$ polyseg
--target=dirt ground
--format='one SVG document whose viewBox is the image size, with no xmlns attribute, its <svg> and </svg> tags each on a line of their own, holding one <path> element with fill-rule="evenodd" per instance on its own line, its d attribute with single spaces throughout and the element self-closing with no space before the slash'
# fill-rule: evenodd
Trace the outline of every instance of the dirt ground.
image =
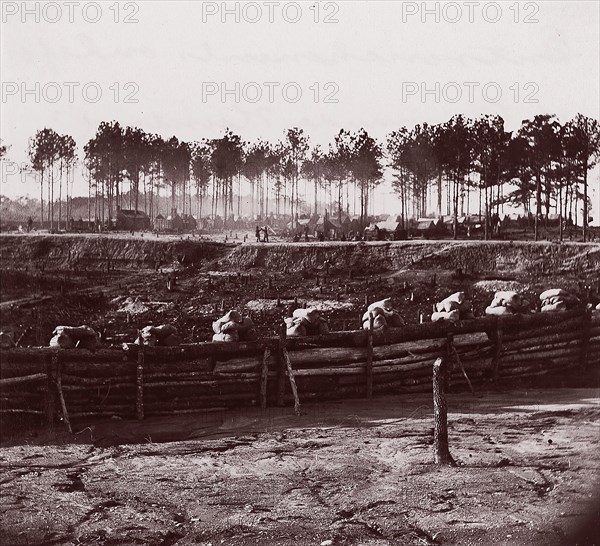
<svg viewBox="0 0 600 546">
<path fill-rule="evenodd" d="M 75 442 L 60 430 L 4 436 L 0 457 L 0 513 L 3 545 L 63 544 L 240 545 L 391 545 L 456 544 L 557 546 L 598 544 L 598 523 L 600 516 L 600 389 L 541 389 L 449 395 L 449 445 L 458 467 L 437 467 L 432 464 L 432 403 L 429 394 L 303 405 L 300 418 L 290 408 L 254 409 L 133 422 L 111 420 L 76 426 Z"/>
<path fill-rule="evenodd" d="M 449 395 L 450 448 L 458 467 L 433 466 L 431 395 L 398 396 L 303 405 L 300 418 L 289 408 L 254 409 L 150 419 L 142 422 L 113 420 L 76 423 L 72 438 L 61 427 L 43 432 L 4 420 L 0 433 L 0 545 L 84 544 L 217 545 L 392 545 L 455 544 L 561 546 L 600 544 L 597 534 L 600 520 L 600 391 L 598 379 L 563 377 L 550 388 L 496 391 Z M 460 245 L 426 242 L 406 246 L 406 259 L 386 245 L 285 245 L 266 256 L 265 246 L 247 243 L 232 258 L 234 245 L 202 248 L 206 258 L 190 247 L 191 263 L 186 263 L 187 242 L 177 237 L 153 247 L 147 237 L 123 235 L 101 241 L 102 253 L 76 241 L 35 243 L 33 236 L 3 238 L 0 292 L 0 327 L 14 333 L 21 345 L 46 345 L 56 324 L 89 324 L 102 334 L 106 344 L 134 340 L 138 329 L 149 323 L 174 323 L 187 342 L 211 339 L 211 322 L 231 306 L 253 314 L 261 336 L 274 333 L 295 298 L 323 309 L 333 331 L 357 328 L 366 302 L 391 296 L 409 325 L 431 310 L 432 303 L 456 290 L 465 290 L 479 316 L 496 290 L 514 289 L 534 300 L 542 289 L 559 285 L 583 297 L 588 285 L 599 298 L 598 245 L 584 245 L 565 255 L 559 247 L 541 244 L 514 255 L 508 242 L 499 248 L 476 242 L 457 254 Z M 177 289 L 166 291 L 166 271 L 178 270 Z M 73 266 L 68 259 L 79 247 L 83 258 Z M 373 264 L 389 265 L 373 273 Z M 330 269 L 323 261 L 333 255 Z M 394 260 L 407 262 L 396 268 Z"/>
</svg>

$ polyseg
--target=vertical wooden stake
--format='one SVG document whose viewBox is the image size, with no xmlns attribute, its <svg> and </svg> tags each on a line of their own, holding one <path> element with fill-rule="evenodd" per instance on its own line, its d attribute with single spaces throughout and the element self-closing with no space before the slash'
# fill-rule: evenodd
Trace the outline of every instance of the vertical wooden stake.
<svg viewBox="0 0 600 546">
<path fill-rule="evenodd" d="M 140 343 L 137 357 L 136 376 L 136 416 L 137 420 L 144 420 L 144 389 L 143 385 L 144 379 L 144 359 L 145 361 L 144 349 L 140 338 Z"/>
<path fill-rule="evenodd" d="M 46 399 L 45 403 L 46 425 L 50 428 L 53 426 L 55 418 L 56 412 L 56 372 L 58 365 L 58 351 L 54 351 L 52 354 L 51 359 L 47 364 L 46 375 L 47 375 L 46 388 Z"/>
<path fill-rule="evenodd" d="M 266 409 L 267 405 L 267 398 L 268 376 L 268 363 L 271 355 L 271 351 L 269 347 L 267 347 L 264 352 L 262 366 L 260 384 L 260 401 L 262 409 Z"/>
<path fill-rule="evenodd" d="M 63 391 L 62 387 L 61 370 L 61 364 L 58 358 L 58 353 L 56 353 L 56 376 L 55 380 L 57 392 L 60 400 L 62 414 L 65 424 L 69 433 L 73 434 L 67 409 Z"/>
<path fill-rule="evenodd" d="M 494 336 L 494 344 L 495 342 L 493 361 L 493 380 L 497 387 L 499 378 L 499 371 L 502 349 L 503 351 L 503 330 L 500 325 L 498 320 L 496 320 L 496 328 Z"/>
<path fill-rule="evenodd" d="M 366 372 L 366 395 L 370 400 L 373 396 L 373 332 L 374 320 L 373 313 L 369 312 L 369 329 L 367 333 L 367 349 Z"/>
<path fill-rule="evenodd" d="M 447 415 L 447 405 L 445 395 L 445 387 L 447 375 L 447 360 L 443 358 L 437 358 L 433 365 L 433 391 L 434 413 L 434 462 L 438 465 L 446 465 L 455 466 L 456 464 L 449 451 L 448 440 Z"/>
<path fill-rule="evenodd" d="M 290 385 L 294 399 L 294 408 L 296 416 L 300 416 L 300 402 L 296 384 L 295 379 L 293 374 L 293 370 L 290 358 L 286 348 L 284 345 L 283 350 L 283 356 L 286 364 L 287 374 L 289 379 Z"/>
</svg>

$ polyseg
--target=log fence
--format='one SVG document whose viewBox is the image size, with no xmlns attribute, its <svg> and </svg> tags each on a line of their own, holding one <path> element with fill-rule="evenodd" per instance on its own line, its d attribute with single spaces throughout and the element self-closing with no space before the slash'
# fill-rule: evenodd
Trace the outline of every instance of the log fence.
<svg viewBox="0 0 600 546">
<path fill-rule="evenodd" d="M 139 419 L 159 415 L 211 411 L 253 405 L 262 406 L 293 404 L 297 414 L 302 401 L 350 397 L 370 397 L 385 393 L 432 392 L 432 363 L 441 357 L 448 362 L 448 378 L 451 389 L 464 388 L 476 389 L 478 385 L 513 381 L 600 365 L 600 312 L 569 311 L 560 313 L 502 317 L 487 317 L 453 324 L 427 323 L 382 331 L 367 330 L 336 332 L 323 336 L 286 339 L 285 334 L 245 343 L 201 343 L 169 347 L 148 347 L 126 343 L 122 347 L 104 348 L 93 353 L 83 349 L 19 348 L 0 350 L 0 415 L 26 414 L 45 417 L 47 425 L 61 417 L 67 427 L 76 419 L 117 416 L 128 419 Z"/>
</svg>

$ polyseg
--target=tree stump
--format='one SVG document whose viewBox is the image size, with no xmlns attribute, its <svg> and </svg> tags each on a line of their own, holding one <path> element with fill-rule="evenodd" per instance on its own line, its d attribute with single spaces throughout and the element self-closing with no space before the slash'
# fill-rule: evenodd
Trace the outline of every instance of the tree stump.
<svg viewBox="0 0 600 546">
<path fill-rule="evenodd" d="M 448 442 L 447 413 L 447 405 L 445 395 L 445 388 L 447 373 L 447 359 L 439 358 L 434 362 L 433 369 L 433 390 L 434 412 L 434 462 L 438 465 L 446 465 L 455 466 L 456 464 L 449 451 Z"/>
</svg>

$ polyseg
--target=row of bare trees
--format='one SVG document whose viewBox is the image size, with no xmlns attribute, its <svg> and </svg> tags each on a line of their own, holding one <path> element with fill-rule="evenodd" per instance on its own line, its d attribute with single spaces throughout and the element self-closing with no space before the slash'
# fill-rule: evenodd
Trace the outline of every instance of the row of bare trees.
<svg viewBox="0 0 600 546">
<path fill-rule="evenodd" d="M 186 214 L 221 216 L 224 221 L 244 213 L 244 196 L 250 196 L 250 217 L 265 219 L 270 213 L 295 219 L 302 214 L 315 214 L 323 204 L 338 218 L 352 210 L 365 226 L 374 190 L 383 180 L 384 163 L 392 169 L 394 190 L 400 195 L 402 220 L 435 213 L 453 217 L 456 231 L 458 217 L 473 210 L 472 195 L 477 196 L 488 236 L 492 217 L 507 202 L 534 214 L 536 239 L 538 235 L 538 224 L 554 210 L 564 219 L 578 220 L 578 211 L 582 212 L 584 238 L 588 227 L 590 207 L 588 173 L 600 160 L 600 132 L 598 121 L 581 115 L 562 125 L 554 115 L 539 115 L 523 122 L 517 132 L 506 132 L 501 116 L 483 116 L 474 120 L 458 114 L 445 123 L 402 128 L 389 134 L 384 147 L 363 129 L 353 133 L 342 128 L 326 150 L 309 146 L 309 138 L 300 127 L 287 130 L 282 140 L 274 144 L 261 140 L 250 144 L 228 129 L 220 138 L 186 143 L 173 136 L 169 140 L 134 127 L 123 127 L 117 122 L 101 122 L 94 137 L 84 146 L 84 164 L 89 188 L 88 197 L 96 218 L 105 221 L 113 218 L 117 207 L 143 210 L 152 217 L 157 214 L 162 190 L 170 200 L 171 209 Z M 55 215 L 55 186 L 58 181 L 58 226 L 63 218 L 61 206 L 63 181 L 68 180 L 76 161 L 75 144 L 72 138 L 44 128 L 31 140 L 29 151 L 32 167 L 41 174 L 40 195 L 42 220 L 44 216 L 44 188 L 46 192 L 48 222 L 53 226 Z"/>
</svg>

